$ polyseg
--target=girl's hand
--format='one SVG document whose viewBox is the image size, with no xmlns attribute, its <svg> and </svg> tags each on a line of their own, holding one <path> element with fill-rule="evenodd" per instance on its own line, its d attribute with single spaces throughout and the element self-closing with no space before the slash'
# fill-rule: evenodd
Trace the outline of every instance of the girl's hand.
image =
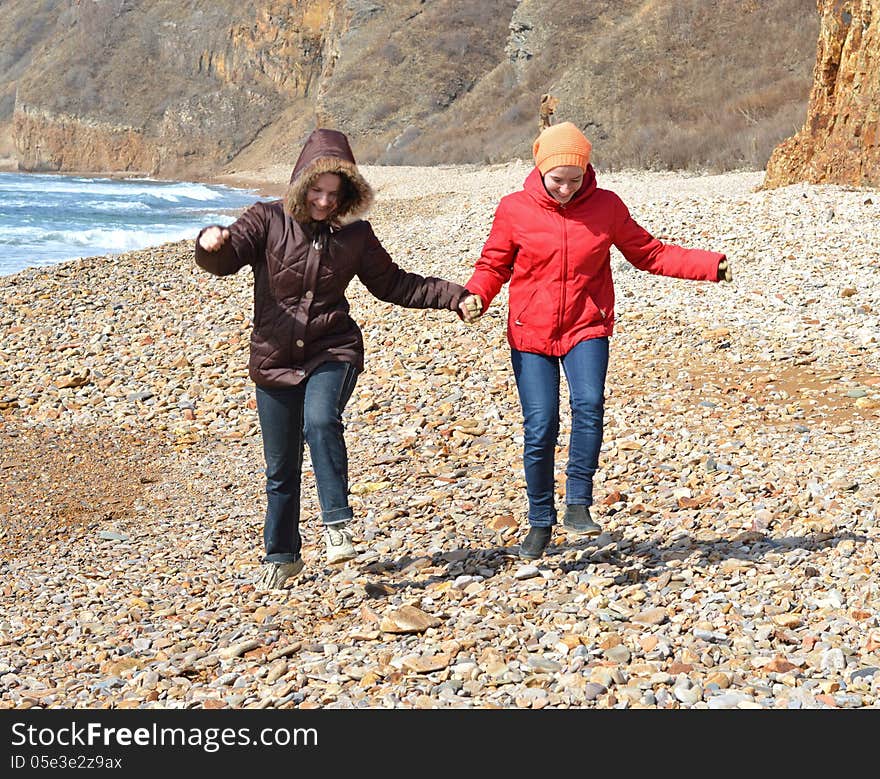
<svg viewBox="0 0 880 779">
<path fill-rule="evenodd" d="M 459 307 L 462 317 L 466 324 L 471 324 L 477 320 L 482 315 L 483 309 L 483 304 L 479 295 L 469 294 L 459 302 Z"/>
<path fill-rule="evenodd" d="M 229 239 L 230 233 L 228 229 L 215 226 L 211 226 L 204 231 L 199 238 L 199 244 L 203 250 L 210 252 L 218 251 Z"/>
</svg>

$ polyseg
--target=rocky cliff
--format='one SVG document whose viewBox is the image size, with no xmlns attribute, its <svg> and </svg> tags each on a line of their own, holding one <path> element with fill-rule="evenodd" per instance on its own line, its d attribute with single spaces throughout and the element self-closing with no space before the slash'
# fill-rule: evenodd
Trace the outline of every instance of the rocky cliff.
<svg viewBox="0 0 880 779">
<path fill-rule="evenodd" d="M 37 52 L 17 80 L 11 130 L 20 166 L 30 170 L 80 170 L 196 173 L 229 161 L 287 106 L 301 104 L 321 75 L 328 40 L 339 36 L 333 21 L 339 3 L 323 0 L 290 3 L 273 0 L 253 4 L 251 12 L 228 0 L 180 4 L 126 0 L 72 0 L 56 4 L 55 25 L 45 24 L 43 37 L 52 39 L 52 45 Z M 20 5 L 20 16 L 27 18 L 27 5 Z"/>
<path fill-rule="evenodd" d="M 0 55 L 0 156 L 9 155 L 24 170 L 145 172 L 169 177 L 202 176 L 294 158 L 304 136 L 317 124 L 335 126 L 350 134 L 361 161 L 389 164 L 488 163 L 529 156 L 541 93 L 553 93 L 561 100 L 555 119 L 576 121 L 594 141 L 594 159 L 599 165 L 653 167 L 762 167 L 774 146 L 800 126 L 806 109 L 818 24 L 813 0 L 716 0 L 680 0 L 674 4 L 627 0 L 584 2 L 577 0 L 255 0 L 250 4 L 227 0 L 41 0 L 9 0 L 0 5 L 0 36 L 6 42 Z"/>
<path fill-rule="evenodd" d="M 775 149 L 768 163 L 764 186 L 770 188 L 800 181 L 876 186 L 880 185 L 880 4 L 875 0 L 817 0 L 821 20 L 820 33 L 807 119 L 802 129 Z"/>
</svg>

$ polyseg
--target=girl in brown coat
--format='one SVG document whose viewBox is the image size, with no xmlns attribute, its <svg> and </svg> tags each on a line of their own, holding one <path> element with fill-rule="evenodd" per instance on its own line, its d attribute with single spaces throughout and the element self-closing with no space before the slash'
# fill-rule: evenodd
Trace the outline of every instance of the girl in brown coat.
<svg viewBox="0 0 880 779">
<path fill-rule="evenodd" d="M 355 275 L 376 298 L 407 307 L 457 310 L 466 290 L 460 284 L 407 272 L 397 266 L 376 237 L 369 222 L 355 218 L 369 209 L 374 193 L 358 171 L 347 137 L 339 131 L 319 128 L 310 134 L 295 165 L 285 202 L 257 203 L 227 228 L 216 225 L 205 228 L 196 239 L 195 260 L 200 267 L 219 276 L 232 274 L 249 264 L 254 275 L 254 312 L 248 372 L 254 382 L 266 465 L 267 509 L 264 524 L 265 557 L 257 585 L 263 589 L 277 588 L 303 570 L 299 529 L 300 491 L 304 442 L 309 446 L 324 527 L 328 563 L 341 562 L 356 556 L 347 522 L 354 516 L 348 501 L 348 465 L 341 416 L 365 362 L 361 330 L 350 316 L 345 290 Z"/>
</svg>

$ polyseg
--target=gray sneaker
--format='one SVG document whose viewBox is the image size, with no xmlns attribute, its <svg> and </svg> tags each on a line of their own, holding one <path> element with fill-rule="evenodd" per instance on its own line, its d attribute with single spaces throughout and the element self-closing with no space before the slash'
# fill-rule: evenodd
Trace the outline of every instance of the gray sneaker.
<svg viewBox="0 0 880 779">
<path fill-rule="evenodd" d="M 327 562 L 332 564 L 347 561 L 357 556 L 352 542 L 352 536 L 351 531 L 341 524 L 326 526 L 325 534 Z"/>
<path fill-rule="evenodd" d="M 302 558 L 295 561 L 286 563 L 264 563 L 260 572 L 254 584 L 256 589 L 263 591 L 282 588 L 287 580 L 296 576 L 304 569 L 304 563 Z"/>
</svg>

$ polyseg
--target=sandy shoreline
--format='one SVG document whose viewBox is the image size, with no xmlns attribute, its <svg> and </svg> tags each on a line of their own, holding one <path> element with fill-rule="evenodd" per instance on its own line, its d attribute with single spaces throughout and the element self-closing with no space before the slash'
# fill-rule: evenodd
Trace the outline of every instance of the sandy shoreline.
<svg viewBox="0 0 880 779">
<path fill-rule="evenodd" d="M 287 187 L 290 171 L 285 172 L 279 165 L 255 170 L 221 174 L 204 178 L 201 183 L 218 184 L 241 189 L 254 190 L 259 196 L 268 198 L 283 197 Z"/>
</svg>

